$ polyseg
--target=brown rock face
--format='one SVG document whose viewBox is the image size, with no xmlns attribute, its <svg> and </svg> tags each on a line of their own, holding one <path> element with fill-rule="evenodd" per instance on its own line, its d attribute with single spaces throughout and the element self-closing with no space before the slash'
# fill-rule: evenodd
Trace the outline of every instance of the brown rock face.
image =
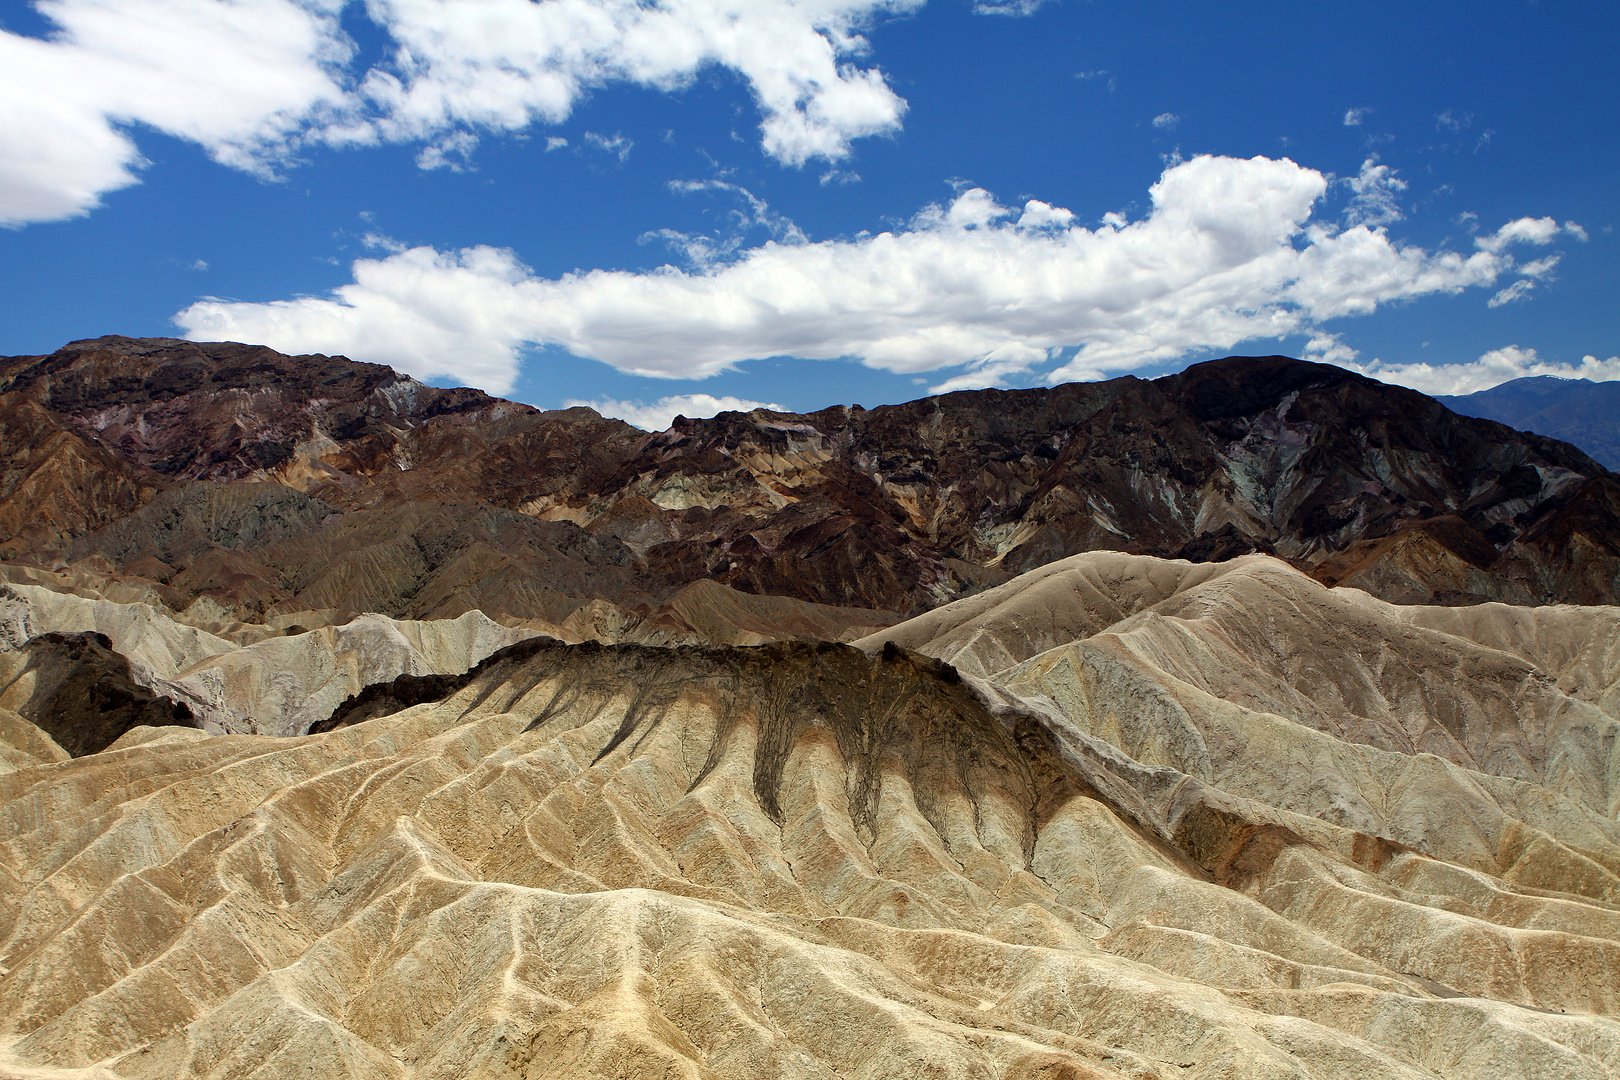
<svg viewBox="0 0 1620 1080">
<path fill-rule="evenodd" d="M 190 726 L 194 720 L 188 706 L 157 695 L 132 679 L 128 660 L 113 650 L 107 636 L 97 633 L 50 633 L 37 635 L 16 652 L 0 653 L 0 706 L 7 707 L 45 732 L 67 753 L 76 757 L 100 752 L 132 728 L 144 726 Z"/>
<path fill-rule="evenodd" d="M 1620 585 L 1620 484 L 1572 446 L 1451 413 L 1431 399 L 1334 368 L 1280 357 L 1219 359 L 1153 382 L 1130 378 L 1045 389 L 965 392 L 870 410 L 841 406 L 810 414 L 728 413 L 649 435 L 581 408 L 547 413 L 471 391 L 432 389 L 377 366 L 242 345 L 106 338 L 0 362 L 1 424 L 32 434 L 9 445 L 0 554 L 42 564 L 65 558 L 145 579 L 181 608 L 204 596 L 221 609 L 255 620 L 306 610 L 373 610 L 404 618 L 453 617 L 476 607 L 498 618 L 597 627 L 584 635 L 740 639 L 711 614 L 737 605 L 708 603 L 705 628 L 696 631 L 675 598 L 695 582 L 719 583 L 730 596 L 778 597 L 846 612 L 801 611 L 823 633 L 893 621 L 1079 551 L 1111 549 L 1207 562 L 1271 552 L 1319 576 L 1405 602 L 1613 603 Z"/>
</svg>

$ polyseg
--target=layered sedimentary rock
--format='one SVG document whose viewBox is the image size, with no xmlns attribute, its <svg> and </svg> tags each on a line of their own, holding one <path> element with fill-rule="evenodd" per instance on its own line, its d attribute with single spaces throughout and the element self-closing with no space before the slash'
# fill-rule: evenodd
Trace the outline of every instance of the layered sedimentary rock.
<svg viewBox="0 0 1620 1080">
<path fill-rule="evenodd" d="M 1254 552 L 1278 554 L 1330 584 L 1352 584 L 1398 602 L 1614 603 L 1620 589 L 1620 482 L 1573 446 L 1449 412 L 1430 398 L 1326 366 L 1275 357 L 1214 360 L 1173 376 L 1027 390 L 966 392 L 869 410 L 845 405 L 810 414 L 728 413 L 649 434 L 581 408 L 546 413 L 471 391 L 427 387 L 383 367 L 235 344 L 106 338 L 75 343 L 49 356 L 0 360 L 0 425 L 8 455 L 0 481 L 0 558 L 48 569 L 70 565 L 155 591 L 177 612 L 201 599 L 234 619 L 261 622 L 300 611 L 373 611 L 400 619 L 454 618 L 474 608 L 503 621 L 593 628 L 601 639 L 738 641 L 760 637 L 760 610 L 736 624 L 692 626 L 674 598 L 695 583 L 717 583 L 774 611 L 797 600 L 795 619 L 825 637 L 848 636 L 983 589 L 1058 558 L 1100 548 L 1211 562 Z"/>
<path fill-rule="evenodd" d="M 99 754 L 68 761 L 48 752 L 0 779 L 0 1067 L 17 1075 L 205 1076 L 830 1077 L 1614 1077 L 1620 1070 L 1620 827 L 1616 827 L 1620 635 L 1613 607 L 1404 607 L 1323 585 L 1277 559 L 1254 555 L 1211 566 L 1102 551 L 1068 559 L 861 641 L 668 648 L 528 639 L 499 650 L 463 676 L 397 679 L 356 696 L 323 733 L 290 739 L 139 727 Z"/>
</svg>

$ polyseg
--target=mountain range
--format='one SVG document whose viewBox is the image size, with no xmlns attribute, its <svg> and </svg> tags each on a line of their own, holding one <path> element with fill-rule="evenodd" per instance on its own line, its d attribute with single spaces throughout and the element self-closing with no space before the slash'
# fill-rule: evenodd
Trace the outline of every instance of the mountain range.
<svg viewBox="0 0 1620 1080">
<path fill-rule="evenodd" d="M 0 363 L 0 1075 L 24 1077 L 680 1077 L 694 1080 L 922 1076 L 966 1080 L 1620 1078 L 1620 485 L 1584 451 L 1333 367 L 1280 357 L 1225 357 L 1161 379 L 949 394 L 892 407 L 720 414 L 650 434 L 582 408 L 548 412 L 349 361 L 229 343 L 103 337 Z"/>
<path fill-rule="evenodd" d="M 1257 551 L 1275 554 L 1330 584 L 1349 583 L 1397 601 L 1613 602 L 1619 573 L 1617 480 L 1589 456 L 1554 440 L 1459 416 L 1421 395 L 1332 368 L 1279 357 L 1219 359 L 1158 380 L 1123 379 L 1034 390 L 965 392 L 869 410 L 841 406 L 811 414 L 727 413 L 649 434 L 581 408 L 546 413 L 469 390 L 427 387 L 382 367 L 232 344 L 105 338 L 0 363 L 0 433 L 8 450 L 0 485 L 0 558 L 112 574 L 176 608 L 253 621 L 286 615 L 326 622 L 365 610 L 403 618 L 453 618 L 475 609 L 500 619 L 582 630 L 610 624 L 648 640 L 714 639 L 696 608 L 774 604 L 768 623 L 794 613 L 828 638 L 922 612 L 1068 554 L 1105 548 L 1202 562 Z"/>
<path fill-rule="evenodd" d="M 1436 397 L 1450 409 L 1467 416 L 1490 418 L 1517 428 L 1560 439 L 1581 447 L 1609 469 L 1620 468 L 1620 383 L 1542 376 L 1514 379 L 1492 388 L 1467 395 Z"/>
</svg>

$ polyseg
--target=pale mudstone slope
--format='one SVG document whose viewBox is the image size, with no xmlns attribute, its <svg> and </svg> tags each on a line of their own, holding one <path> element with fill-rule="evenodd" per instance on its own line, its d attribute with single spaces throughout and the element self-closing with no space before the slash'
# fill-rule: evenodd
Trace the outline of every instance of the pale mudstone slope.
<svg viewBox="0 0 1620 1080">
<path fill-rule="evenodd" d="M 24 584 L 0 585 L 0 705 L 14 705 L 33 689 L 22 681 L 25 643 L 45 633 L 101 633 L 129 662 L 134 681 L 187 706 L 205 729 L 218 733 L 301 734 L 365 686 L 405 674 L 462 673 L 497 650 L 534 634 L 531 630 L 506 628 L 474 610 L 454 619 L 421 621 L 397 620 L 374 614 L 361 615 L 341 625 L 285 635 L 260 626 L 245 646 L 180 621 L 173 613 L 149 603 L 117 603 Z"/>
<path fill-rule="evenodd" d="M 47 746 L 0 780 L 0 1072 L 43 1077 L 529 1077 L 1354 1078 L 1616 1077 L 1620 1066 L 1620 829 L 1615 825 L 1614 626 L 1593 610 L 1479 608 L 1469 617 L 1381 604 L 1351 590 L 1328 590 L 1269 558 L 1203 567 L 1102 553 L 1078 558 L 893 630 L 888 636 L 954 656 L 971 676 L 897 648 L 805 644 L 679 649 L 521 642 L 404 710 L 300 739 L 137 728 L 104 753 L 65 762 Z"/>
<path fill-rule="evenodd" d="M 756 644 L 792 638 L 847 638 L 869 633 L 899 617 L 891 613 L 832 607 L 781 597 L 746 595 L 711 581 L 693 583 L 646 618 L 600 600 L 578 607 L 559 623 L 497 624 L 478 609 L 462 609 L 454 617 L 408 620 L 333 610 L 291 612 L 263 623 L 232 622 L 200 600 L 177 614 L 152 591 L 133 588 L 115 578 L 80 571 L 63 577 L 13 566 L 0 566 L 0 705 L 14 705 L 34 688 L 16 680 L 27 664 L 23 646 L 44 634 L 100 633 L 128 660 L 134 681 L 187 706 L 203 728 L 215 733 L 303 734 L 361 688 L 402 675 L 460 674 L 500 648 L 540 633 L 563 640 L 635 641 L 652 644 Z"/>
</svg>

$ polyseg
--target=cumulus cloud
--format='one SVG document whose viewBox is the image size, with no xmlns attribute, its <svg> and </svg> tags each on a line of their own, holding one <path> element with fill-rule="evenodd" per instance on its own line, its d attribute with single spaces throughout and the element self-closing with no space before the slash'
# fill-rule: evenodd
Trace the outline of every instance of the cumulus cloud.
<svg viewBox="0 0 1620 1080">
<path fill-rule="evenodd" d="M 1426 363 L 1391 364 L 1376 360 L 1367 365 L 1344 365 L 1381 381 L 1409 387 L 1431 395 L 1465 395 L 1487 389 L 1517 378 L 1547 375 L 1561 378 L 1600 381 L 1620 381 L 1620 355 L 1603 360 L 1589 354 L 1576 364 L 1552 362 L 1541 359 L 1535 349 L 1510 345 L 1504 348 L 1488 351 L 1474 362 L 1446 365 L 1433 365 Z"/>
<path fill-rule="evenodd" d="M 1360 126 L 1364 123 L 1366 118 L 1373 110 L 1367 106 L 1348 109 L 1344 115 L 1342 123 L 1346 126 Z"/>
<path fill-rule="evenodd" d="M 1166 112 L 1160 114 L 1153 119 L 1152 124 L 1153 126 L 1162 130 L 1172 130 L 1179 124 L 1181 117 L 1175 113 Z"/>
<path fill-rule="evenodd" d="M 878 70 L 854 63 L 869 50 L 859 31 L 875 16 L 915 9 L 923 0 L 828 0 L 810 5 L 787 0 L 666 0 L 656 5 L 619 0 L 370 0 L 366 10 L 398 43 L 392 60 L 363 74 L 358 95 L 372 112 L 371 126 L 380 138 L 414 140 L 457 128 L 516 132 L 536 122 L 559 123 L 592 88 L 619 81 L 667 90 L 683 87 L 710 65 L 728 68 L 747 83 L 762 114 L 761 134 L 766 152 L 788 164 L 847 157 L 851 140 L 897 129 L 905 107 Z"/>
<path fill-rule="evenodd" d="M 749 87 L 761 115 L 760 138 L 766 152 L 787 165 L 843 160 L 855 139 L 897 130 L 906 108 L 877 68 L 860 66 L 869 46 L 860 31 L 875 17 L 915 9 L 921 0 L 664 0 L 656 5 L 624 0 L 370 0 L 363 9 L 393 42 L 388 58 L 364 71 L 354 65 L 355 48 L 338 21 L 346 0 L 36 0 L 36 7 L 59 28 L 48 40 L 0 32 L 0 225 L 56 220 L 86 213 L 108 192 L 137 182 L 143 161 L 127 126 L 141 123 L 203 146 L 221 163 L 262 174 L 273 174 L 305 146 L 419 142 L 421 168 L 463 168 L 481 133 L 514 133 L 537 123 L 560 123 L 593 88 L 622 81 L 665 91 L 682 88 L 708 67 L 728 68 Z"/>
<path fill-rule="evenodd" d="M 1317 362 L 1343 365 L 1359 356 L 1358 351 L 1343 342 L 1339 336 L 1318 330 L 1309 337 L 1304 352 L 1304 358 Z"/>
<path fill-rule="evenodd" d="M 137 122 L 199 144 L 226 165 L 265 174 L 285 159 L 299 129 L 314 123 L 337 123 L 346 99 L 338 72 L 352 51 L 337 22 L 336 3 L 288 0 L 38 0 L 36 7 L 61 29 L 46 41 L 0 31 L 0 183 L 0 225 L 71 218 L 97 206 L 102 195 L 135 182 L 144 161 L 122 126 Z"/>
<path fill-rule="evenodd" d="M 511 385 L 521 349 L 547 345 L 646 377 L 705 378 L 756 358 L 850 359 L 904 375 L 953 369 L 938 386 L 992 385 L 1016 373 L 1048 381 L 1090 378 L 1252 339 L 1318 333 L 1322 322 L 1426 295 L 1493 286 L 1517 265 L 1507 245 L 1536 243 L 1546 230 L 1514 221 L 1490 236 L 1509 240 L 1465 254 L 1406 245 L 1363 223 L 1345 227 L 1313 216 L 1329 185 L 1324 175 L 1286 159 L 1199 157 L 1168 167 L 1150 190 L 1151 209 L 1136 221 L 1114 212 L 1089 229 L 1067 210 L 1033 200 L 1013 209 L 978 187 L 962 190 L 948 203 L 923 209 L 905 228 L 848 239 L 760 243 L 684 269 L 668 265 L 644 272 L 593 270 L 550 279 L 534 275 L 510 252 L 483 246 L 445 253 L 424 247 L 354 263 L 354 282 L 327 296 L 258 303 L 201 300 L 174 317 L 191 337 L 260 341 L 286 351 L 334 351 L 398 366 L 419 376 L 452 373 L 498 391 Z"/>
<path fill-rule="evenodd" d="M 676 416 L 707 418 L 726 411 L 746 412 L 759 408 L 776 411 L 785 411 L 780 404 L 760 402 L 731 396 L 720 396 L 698 393 L 663 397 L 648 405 L 642 402 L 607 399 L 589 400 L 570 399 L 564 402 L 564 407 L 587 406 L 606 417 L 616 418 L 648 431 L 665 431 L 671 426 Z"/>
</svg>

